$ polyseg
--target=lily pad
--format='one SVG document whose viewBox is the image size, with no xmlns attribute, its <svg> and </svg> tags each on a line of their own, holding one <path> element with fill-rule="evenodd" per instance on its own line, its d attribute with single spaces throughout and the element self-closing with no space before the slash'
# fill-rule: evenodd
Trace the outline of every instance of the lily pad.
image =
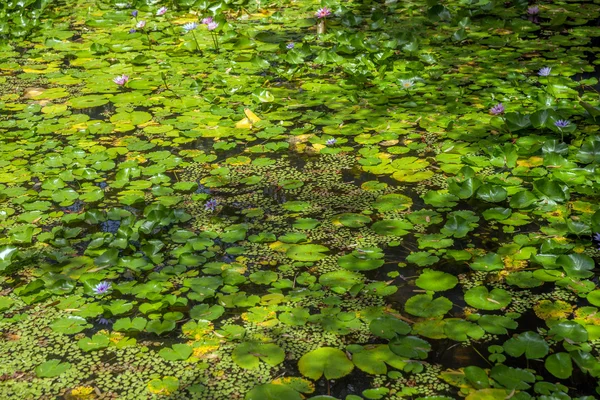
<svg viewBox="0 0 600 400">
<path fill-rule="evenodd" d="M 328 380 L 341 378 L 351 373 L 354 367 L 353 363 L 349 360 L 344 352 L 338 349 L 327 347 L 322 347 L 304 354 L 298 362 L 298 368 L 303 375 L 311 379 L 316 380 L 324 375 Z"/>
</svg>

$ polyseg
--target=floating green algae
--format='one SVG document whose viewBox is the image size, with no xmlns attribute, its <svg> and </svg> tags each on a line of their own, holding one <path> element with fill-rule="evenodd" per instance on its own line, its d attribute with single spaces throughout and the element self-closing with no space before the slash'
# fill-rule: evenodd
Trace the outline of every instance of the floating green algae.
<svg viewBox="0 0 600 400">
<path fill-rule="evenodd" d="M 600 160 L 597 3 L 571 1 L 539 3 L 484 1 L 327 2 L 168 1 L 69 1 L 27 2 L 17 15 L 14 1 L 0 7 L 0 83 L 0 327 L 1 333 L 0 398 L 131 399 L 438 399 L 591 399 L 598 396 L 600 321 L 596 316 L 600 302 L 596 269 L 600 240 L 597 164 Z"/>
</svg>

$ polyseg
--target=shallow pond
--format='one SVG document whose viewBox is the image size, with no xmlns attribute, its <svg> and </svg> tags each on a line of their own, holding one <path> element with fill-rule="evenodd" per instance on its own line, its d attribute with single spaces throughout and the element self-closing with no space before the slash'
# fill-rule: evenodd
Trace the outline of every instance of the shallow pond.
<svg viewBox="0 0 600 400">
<path fill-rule="evenodd" d="M 0 399 L 236 399 L 257 400 L 344 399 L 498 400 L 503 399 L 596 399 L 600 374 L 600 298 L 596 264 L 600 256 L 600 186 L 599 2 L 447 1 L 276 2 L 168 0 L 49 0 L 0 4 L 0 230 Z"/>
</svg>

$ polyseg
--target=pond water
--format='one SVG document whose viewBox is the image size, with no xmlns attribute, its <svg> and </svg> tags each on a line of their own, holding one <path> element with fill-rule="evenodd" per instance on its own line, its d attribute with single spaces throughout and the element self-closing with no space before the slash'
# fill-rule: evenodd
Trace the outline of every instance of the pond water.
<svg viewBox="0 0 600 400">
<path fill-rule="evenodd" d="M 25 5 L 10 2 L 0 6 L 0 81 L 0 399 L 243 399 L 247 400 L 360 399 L 482 400 L 593 399 L 599 395 L 600 303 L 596 263 L 600 258 L 600 172 L 599 98 L 600 6 L 599 1 L 403 1 L 319 2 L 150 0 L 48 0 Z"/>
</svg>

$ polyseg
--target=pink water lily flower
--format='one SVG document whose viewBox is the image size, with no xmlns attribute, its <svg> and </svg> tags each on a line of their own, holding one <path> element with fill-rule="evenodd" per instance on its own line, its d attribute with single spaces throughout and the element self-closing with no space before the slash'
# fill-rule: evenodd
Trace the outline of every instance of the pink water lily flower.
<svg viewBox="0 0 600 400">
<path fill-rule="evenodd" d="M 115 77 L 113 80 L 114 83 L 120 86 L 124 86 L 128 81 L 129 80 L 129 76 L 124 74 L 123 75 Z"/>
<path fill-rule="evenodd" d="M 138 22 L 137 21 L 136 28 L 140 29 L 143 29 L 145 27 L 146 23 L 146 21 L 142 20 Z"/>
<path fill-rule="evenodd" d="M 205 17 L 207 18 L 203 18 L 201 21 L 202 24 L 207 25 L 213 22 L 213 18 L 211 17 Z"/>
<path fill-rule="evenodd" d="M 219 25 L 219 24 L 213 21 L 213 22 L 208 23 L 207 26 L 208 30 L 211 31 L 215 30 Z"/>
<path fill-rule="evenodd" d="M 331 11 L 329 8 L 325 7 L 322 8 L 317 10 L 316 14 L 315 14 L 317 18 L 324 18 L 330 15 L 331 15 Z"/>
<path fill-rule="evenodd" d="M 168 10 L 166 6 L 165 8 L 164 6 L 160 8 L 156 13 L 157 16 L 161 16 L 167 13 Z"/>
</svg>

